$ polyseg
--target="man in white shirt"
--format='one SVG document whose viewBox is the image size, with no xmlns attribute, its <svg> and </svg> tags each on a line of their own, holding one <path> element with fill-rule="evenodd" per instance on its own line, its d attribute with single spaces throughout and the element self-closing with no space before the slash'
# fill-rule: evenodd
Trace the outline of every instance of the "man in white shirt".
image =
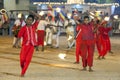
<svg viewBox="0 0 120 80">
<path fill-rule="evenodd" d="M 65 24 L 64 23 L 67 35 L 67 42 L 68 48 L 71 48 L 71 45 L 74 39 L 74 29 L 73 24 L 74 26 L 74 20 L 72 19 L 66 19 Z"/>
<path fill-rule="evenodd" d="M 36 51 L 40 50 L 38 48 L 39 45 L 43 46 L 42 47 L 41 51 L 44 51 L 44 43 L 45 31 L 45 27 L 46 27 L 48 23 L 45 19 L 45 16 L 42 16 L 41 20 L 39 22 L 37 29 L 37 44 Z"/>
</svg>

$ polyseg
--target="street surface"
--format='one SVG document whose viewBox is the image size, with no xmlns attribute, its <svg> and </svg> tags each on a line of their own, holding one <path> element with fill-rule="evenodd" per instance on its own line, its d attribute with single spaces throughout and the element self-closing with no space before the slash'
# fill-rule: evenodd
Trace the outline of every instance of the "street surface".
<svg viewBox="0 0 120 80">
<path fill-rule="evenodd" d="M 0 36 L 0 80 L 120 80 L 120 37 L 111 37 L 112 48 L 113 54 L 108 53 L 105 60 L 98 60 L 97 58 L 98 54 L 96 50 L 95 49 L 94 64 L 93 68 L 94 72 L 85 71 L 81 71 L 82 68 L 81 61 L 80 64 L 73 64 L 75 61 L 75 47 L 70 50 L 67 49 L 66 38 L 65 36 L 60 36 L 60 47 L 57 49 L 52 48 L 48 47 L 45 47 L 45 51 L 43 52 L 39 51 L 35 51 L 30 65 L 29 66 L 25 75 L 25 77 L 20 77 L 20 73 L 21 69 L 19 63 L 19 53 L 20 49 L 12 48 L 12 43 L 13 37 L 11 37 L 5 36 L 7 37 Z M 62 54 L 66 54 L 66 55 L 65 59 L 61 59 L 57 56 L 61 53 Z M 39 47 L 40 49 L 42 48 L 40 47 Z"/>
</svg>

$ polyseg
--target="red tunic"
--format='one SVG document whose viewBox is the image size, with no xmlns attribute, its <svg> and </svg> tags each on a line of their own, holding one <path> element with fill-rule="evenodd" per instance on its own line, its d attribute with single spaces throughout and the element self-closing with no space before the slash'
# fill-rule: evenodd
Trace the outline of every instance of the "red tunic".
<svg viewBox="0 0 120 80">
<path fill-rule="evenodd" d="M 94 35 L 93 30 L 92 31 L 93 26 L 89 24 L 83 24 L 82 27 L 82 40 L 93 40 L 94 39 Z"/>
<path fill-rule="evenodd" d="M 38 23 L 39 22 L 35 22 L 32 26 L 28 27 L 26 25 L 21 28 L 18 34 L 18 38 L 24 37 L 23 38 L 23 40 L 22 45 L 26 45 L 31 44 L 34 46 L 37 45 L 36 37 L 35 36 L 36 30 Z"/>
</svg>

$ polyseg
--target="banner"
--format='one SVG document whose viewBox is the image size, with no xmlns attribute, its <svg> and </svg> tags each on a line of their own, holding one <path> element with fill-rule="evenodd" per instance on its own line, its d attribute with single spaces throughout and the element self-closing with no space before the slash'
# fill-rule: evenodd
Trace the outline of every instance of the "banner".
<svg viewBox="0 0 120 80">
<path fill-rule="evenodd" d="M 115 3 L 116 2 L 117 4 L 120 0 L 84 0 L 85 3 Z"/>
<path fill-rule="evenodd" d="M 67 0 L 31 0 L 31 2 L 67 2 Z"/>
</svg>

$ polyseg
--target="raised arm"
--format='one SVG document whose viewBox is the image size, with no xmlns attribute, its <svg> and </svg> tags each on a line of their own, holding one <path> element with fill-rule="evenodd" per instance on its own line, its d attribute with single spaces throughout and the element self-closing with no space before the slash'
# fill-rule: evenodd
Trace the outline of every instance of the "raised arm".
<svg viewBox="0 0 120 80">
<path fill-rule="evenodd" d="M 38 13 L 37 13 L 33 11 L 30 10 L 29 13 L 30 13 L 37 17 L 38 19 L 39 21 L 41 17 Z"/>
</svg>

